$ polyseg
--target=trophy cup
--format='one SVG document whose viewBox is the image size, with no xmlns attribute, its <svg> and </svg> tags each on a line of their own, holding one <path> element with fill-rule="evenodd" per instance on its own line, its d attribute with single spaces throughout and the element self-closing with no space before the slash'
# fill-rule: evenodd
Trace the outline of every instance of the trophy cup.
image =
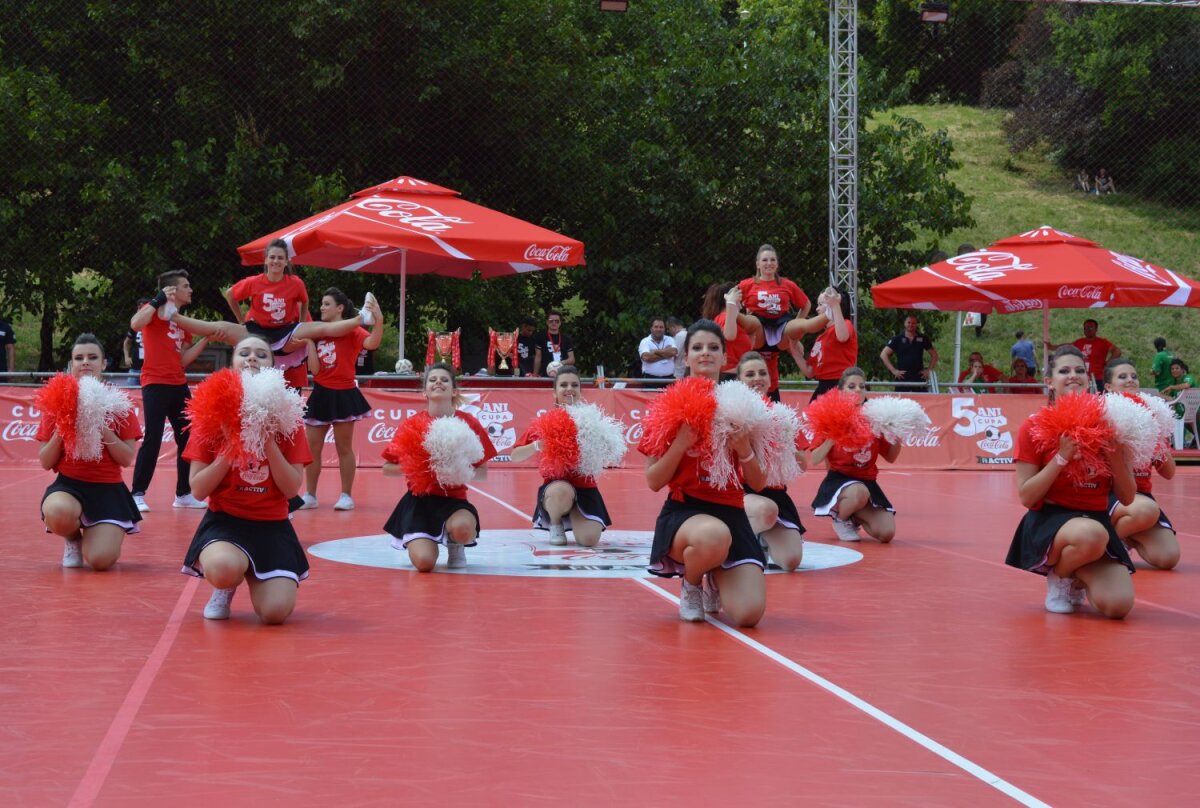
<svg viewBox="0 0 1200 808">
<path fill-rule="evenodd" d="M 509 369 L 508 359 L 512 358 L 514 367 L 517 363 L 517 357 L 514 349 L 517 343 L 517 332 L 498 332 L 489 328 L 489 341 L 488 364 L 489 372 L 497 369 L 495 365 L 495 356 L 499 354 L 500 360 L 498 370 L 505 371 Z"/>
<path fill-rule="evenodd" d="M 449 363 L 457 374 L 461 369 L 460 344 L 460 328 L 452 332 L 440 332 L 428 331 L 426 362 L 427 366 L 437 363 Z"/>
</svg>

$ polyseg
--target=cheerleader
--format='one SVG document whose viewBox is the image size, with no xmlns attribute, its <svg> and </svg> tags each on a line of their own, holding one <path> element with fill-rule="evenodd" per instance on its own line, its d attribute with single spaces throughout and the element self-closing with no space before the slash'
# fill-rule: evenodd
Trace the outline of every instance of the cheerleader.
<svg viewBox="0 0 1200 808">
<path fill-rule="evenodd" d="M 763 543 L 770 559 L 784 571 L 790 572 L 799 568 L 803 555 L 803 527 L 796 507 L 785 486 L 765 486 L 758 493 L 747 487 L 745 493 L 745 508 L 751 524 Z M 763 356 L 752 351 L 743 355 L 737 367 L 737 378 L 766 399 L 770 382 L 769 370 Z M 798 447 L 796 453 L 802 469 L 805 465 L 804 450 Z M 797 443 L 805 441 L 803 433 L 797 432 Z"/>
<path fill-rule="evenodd" d="M 818 297 L 818 310 L 827 316 L 827 324 L 817 337 L 810 353 L 811 376 L 817 381 L 817 386 L 811 398 L 810 403 L 831 390 L 840 386 L 842 375 L 847 369 L 856 365 L 858 345 L 857 333 L 851 318 L 850 299 L 830 287 Z"/>
<path fill-rule="evenodd" d="M 1128 548 L 1135 550 L 1151 566 L 1161 569 L 1173 569 L 1180 561 L 1180 548 L 1173 526 L 1152 495 L 1152 471 L 1169 480 L 1174 477 L 1176 469 L 1174 457 L 1170 452 L 1164 452 L 1150 466 L 1134 469 L 1136 492 L 1133 503 L 1126 505 L 1119 503 L 1111 492 L 1109 496 L 1109 513 L 1115 531 Z M 1109 361 L 1104 368 L 1105 390 L 1138 394 L 1140 388 L 1136 369 L 1128 358 L 1119 357 Z"/>
<path fill-rule="evenodd" d="M 385 476 L 406 476 L 407 490 L 385 525 L 385 530 L 393 536 L 392 547 L 407 550 L 411 563 L 420 572 L 431 572 L 436 565 L 440 544 L 447 546 L 447 567 L 453 569 L 466 567 L 465 547 L 475 545 L 480 532 L 478 510 L 466 499 L 468 482 L 473 469 L 475 479 L 482 479 L 486 472 L 485 463 L 497 454 L 486 430 L 474 416 L 456 409 L 463 403 L 452 368 L 443 362 L 426 367 L 421 385 L 428 409 L 406 420 L 383 453 Z M 440 462 L 433 459 L 434 452 L 429 451 L 435 430 L 448 436 L 436 455 L 452 457 L 458 466 L 453 480 L 448 472 L 439 472 Z M 442 431 L 438 422 L 451 418 L 459 426 Z M 464 423 L 476 440 L 460 428 Z"/>
<path fill-rule="evenodd" d="M 1053 417 L 1055 407 L 1049 405 L 1030 417 L 1020 428 L 1014 459 L 1020 503 L 1029 509 L 1017 528 L 1006 559 L 1008 565 L 1047 576 L 1046 610 L 1055 613 L 1071 613 L 1086 595 L 1104 616 L 1120 619 L 1133 608 L 1132 563 L 1109 518 L 1108 503 L 1110 491 L 1124 506 L 1132 505 L 1137 487 L 1122 446 L 1107 451 L 1094 463 L 1083 457 L 1084 447 L 1064 433 L 1040 446 L 1034 434 L 1040 418 Z M 1071 344 L 1057 347 L 1048 365 L 1047 379 L 1051 405 L 1057 401 L 1085 407 L 1092 396 L 1071 403 L 1064 400 L 1087 393 L 1090 379 L 1087 361 L 1080 350 Z M 1068 467 L 1077 457 L 1088 465 L 1075 476 Z"/>
<path fill-rule="evenodd" d="M 319 507 L 316 492 L 321 469 L 321 457 L 326 435 L 332 426 L 340 473 L 341 493 L 333 510 L 350 510 L 354 508 L 351 492 L 356 470 L 356 460 L 353 447 L 354 423 L 371 410 L 355 379 L 356 362 L 363 349 L 373 351 L 379 347 L 383 336 L 383 318 L 377 304 L 373 298 L 366 303 L 371 315 L 372 327 L 370 333 L 359 327 L 344 336 L 318 340 L 309 355 L 309 367 L 316 366 L 305 418 L 308 445 L 314 460 L 305 470 L 307 491 L 303 496 L 302 510 Z M 332 323 L 354 318 L 357 314 L 348 297 L 339 289 L 332 287 L 324 292 L 320 306 L 320 318 L 322 323 Z"/>
<path fill-rule="evenodd" d="M 738 283 L 737 288 L 746 311 L 746 315 L 758 320 L 758 325 L 750 330 L 761 332 L 763 344 L 770 349 L 781 348 L 786 350 L 791 338 L 801 336 L 809 330 L 802 326 L 790 326 L 791 322 L 798 318 L 807 318 L 811 305 L 810 300 L 796 283 L 779 275 L 779 262 L 776 250 L 769 244 L 764 244 L 757 250 L 755 275 Z"/>
<path fill-rule="evenodd" d="M 741 296 L 732 282 L 710 284 L 702 304 L 702 317 L 715 323 L 721 331 L 725 352 L 724 366 L 720 370 L 722 380 L 734 378 L 738 361 L 744 353 L 762 344 L 761 324 L 755 319 L 741 314 Z"/>
<path fill-rule="evenodd" d="M 649 430 L 645 431 L 638 449 L 647 456 L 646 479 L 651 491 L 669 488 L 669 494 L 656 521 L 649 571 L 664 577 L 683 576 L 679 618 L 691 622 L 703 622 L 706 612 L 714 613 L 723 608 L 733 621 L 744 628 L 758 624 L 765 610 L 766 596 L 764 576 L 765 556 L 746 515 L 743 482 L 758 491 L 766 482 L 766 474 L 752 448 L 748 430 L 738 430 L 720 451 L 725 451 L 739 478 L 726 487 L 716 487 L 697 430 L 684 421 L 671 438 L 657 445 Z M 726 361 L 725 339 L 720 326 L 707 319 L 690 325 L 685 342 L 685 363 L 692 377 L 716 382 Z M 694 382 L 685 378 L 668 387 L 646 415 L 649 423 L 674 389 Z"/>
<path fill-rule="evenodd" d="M 578 546 L 593 547 L 599 542 L 602 532 L 612 524 L 603 499 L 593 478 L 569 472 L 564 476 L 548 476 L 543 470 L 543 483 L 538 492 L 533 524 L 536 529 L 549 531 L 549 544 L 557 546 L 567 545 L 566 531 L 571 530 Z M 574 365 L 562 365 L 554 380 L 554 400 L 556 408 L 564 408 L 581 402 L 580 376 Z M 535 421 L 518 441 L 510 453 L 512 460 L 520 462 L 543 450 L 539 424 Z"/>
<path fill-rule="evenodd" d="M 266 391 L 273 397 L 269 405 L 284 434 L 265 433 L 261 428 L 256 436 L 247 435 L 245 407 L 247 379 L 274 365 L 271 349 L 260 337 L 246 337 L 235 346 L 232 359 L 233 381 L 239 400 L 219 399 L 217 390 L 230 382 L 229 370 L 212 375 L 197 387 L 190 406 L 193 434 L 184 455 L 191 462 L 190 481 L 194 497 L 208 498 L 209 506 L 186 552 L 182 573 L 205 578 L 215 589 L 202 615 L 209 620 L 229 619 L 232 598 L 239 583 L 247 582 L 254 610 L 262 624 L 282 624 L 294 610 L 299 582 L 309 577 L 309 562 L 288 517 L 288 499 L 295 496 L 303 480 L 303 468 L 312 458 L 300 427 L 302 401 L 278 379 L 278 388 Z M 233 448 L 249 437 L 264 441 L 261 459 Z"/>
<path fill-rule="evenodd" d="M 895 510 L 877 482 L 878 471 L 877 462 L 879 457 L 893 464 L 900 453 L 901 442 L 893 443 L 880 436 L 868 435 L 865 443 L 852 446 L 836 445 L 833 438 L 826 438 L 810 452 L 811 463 L 826 462 L 827 472 L 812 503 L 815 516 L 831 516 L 835 534 L 840 541 L 855 542 L 861 540 L 858 530 L 860 526 L 872 537 L 883 543 L 890 543 L 895 535 Z M 859 367 L 850 367 L 843 372 L 837 387 L 857 400 L 858 406 L 862 407 L 867 389 L 864 372 Z"/>
<path fill-rule="evenodd" d="M 123 482 L 121 469 L 133 464 L 141 431 L 127 396 L 101 381 L 105 361 L 104 352 L 95 335 L 81 334 L 72 347 L 68 378 L 56 377 L 39 393 L 38 402 L 43 414 L 36 439 L 40 442 L 39 461 L 44 469 L 57 471 L 57 477 L 44 493 L 40 511 L 48 532 L 64 537 L 63 568 L 78 568 L 88 564 L 96 571 L 108 570 L 118 559 L 125 534 L 138 532 L 137 522 L 142 518 L 128 488 Z M 73 429 L 75 433 L 64 438 L 64 432 Z M 89 402 L 80 407 L 80 397 Z M 92 420 L 97 422 L 89 427 L 84 424 Z M 85 414 L 84 407 L 95 411 Z"/>
</svg>

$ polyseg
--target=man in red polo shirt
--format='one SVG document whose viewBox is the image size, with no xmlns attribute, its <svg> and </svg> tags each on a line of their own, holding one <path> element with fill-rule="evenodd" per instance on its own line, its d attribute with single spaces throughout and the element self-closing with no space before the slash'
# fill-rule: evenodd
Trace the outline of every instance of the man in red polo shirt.
<svg viewBox="0 0 1200 808">
<path fill-rule="evenodd" d="M 1098 328 L 1098 322 L 1093 319 L 1086 319 L 1083 324 L 1084 337 L 1071 343 L 1081 351 L 1088 364 L 1089 373 L 1096 385 L 1096 390 L 1103 390 L 1103 377 L 1105 364 L 1111 359 L 1121 356 L 1120 350 L 1111 342 L 1097 336 Z M 1048 350 L 1053 351 L 1058 348 L 1060 344 L 1052 344 L 1047 339 L 1046 343 Z"/>
</svg>

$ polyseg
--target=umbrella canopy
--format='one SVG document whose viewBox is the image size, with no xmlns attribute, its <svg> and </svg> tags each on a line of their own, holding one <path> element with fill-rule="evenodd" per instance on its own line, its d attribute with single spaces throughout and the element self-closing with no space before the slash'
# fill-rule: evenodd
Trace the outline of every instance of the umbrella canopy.
<svg viewBox="0 0 1200 808">
<path fill-rule="evenodd" d="M 485 278 L 584 264 L 584 243 L 522 220 L 462 199 L 457 192 L 413 177 L 403 176 L 354 193 L 348 201 L 237 248 L 243 265 L 262 264 L 268 243 L 277 238 L 286 242 L 294 264 L 357 272 L 398 274 L 401 278 L 400 330 L 400 357 L 404 356 L 406 276 L 430 273 L 469 280 L 477 270 Z"/>
<path fill-rule="evenodd" d="M 1200 307 L 1200 285 L 1168 269 L 1102 247 L 1094 242 L 1045 225 L 1036 229 L 991 243 L 988 248 L 950 258 L 871 287 L 875 307 L 1004 314 L 1043 309 L 1043 337 L 1048 340 L 1050 308 L 1157 307 Z M 956 330 L 954 375 L 958 375 L 962 333 Z"/>
<path fill-rule="evenodd" d="M 989 248 L 960 255 L 871 287 L 876 308 L 900 308 L 1004 314 L 1035 309 L 1180 306 L 1200 307 L 1200 285 L 1170 270 L 1139 259 L 1102 248 L 1097 243 L 1047 226 L 992 243 Z"/>
</svg>

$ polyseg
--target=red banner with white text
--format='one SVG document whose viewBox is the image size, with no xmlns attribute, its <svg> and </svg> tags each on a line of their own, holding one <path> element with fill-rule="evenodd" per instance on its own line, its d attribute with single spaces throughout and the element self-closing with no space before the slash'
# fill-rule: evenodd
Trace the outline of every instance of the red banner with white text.
<svg viewBox="0 0 1200 808">
<path fill-rule="evenodd" d="M 932 425 L 925 437 L 907 443 L 893 467 L 941 469 L 986 468 L 1011 464 L 1016 433 L 1023 421 L 1046 401 L 1041 395 L 924 395 L 915 397 L 930 416 Z M 500 454 L 495 462 L 509 462 L 507 453 L 529 424 L 552 403 L 549 389 L 465 389 L 466 411 L 476 416 L 488 431 Z M 381 454 L 401 421 L 424 408 L 424 400 L 417 391 L 363 390 L 373 410 L 356 425 L 354 447 L 359 467 L 382 466 Z M 37 464 L 38 444 L 35 440 L 40 414 L 33 405 L 34 388 L 0 386 L 0 462 L 7 464 Z M 623 465 L 641 468 L 643 461 L 635 448 L 640 437 L 642 414 L 657 393 L 645 390 L 588 390 L 585 397 L 625 423 L 625 439 L 630 448 Z M 159 463 L 174 463 L 173 437 L 168 423 Z M 332 430 L 328 432 L 322 459 L 324 466 L 337 466 Z M 801 409 L 808 401 L 808 393 L 784 393 L 784 403 Z M 140 390 L 129 390 L 136 405 L 140 405 Z M 515 465 L 533 467 L 536 458 Z"/>
</svg>

